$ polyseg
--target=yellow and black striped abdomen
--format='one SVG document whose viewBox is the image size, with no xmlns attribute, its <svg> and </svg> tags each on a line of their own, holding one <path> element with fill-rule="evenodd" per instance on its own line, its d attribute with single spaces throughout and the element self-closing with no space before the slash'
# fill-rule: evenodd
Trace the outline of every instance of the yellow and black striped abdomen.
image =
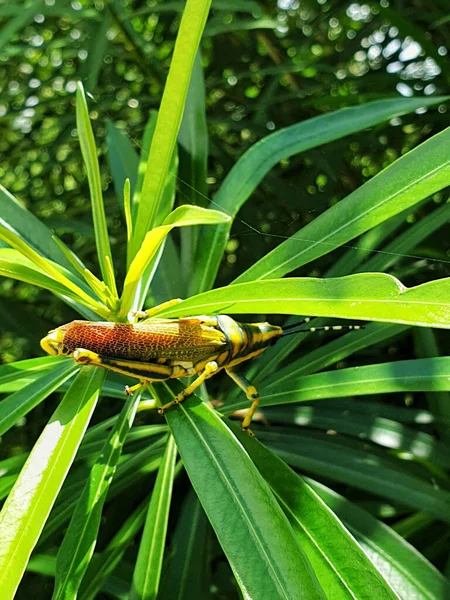
<svg viewBox="0 0 450 600">
<path fill-rule="evenodd" d="M 230 346 L 230 350 L 227 363 L 230 367 L 252 358 L 260 354 L 273 343 L 280 338 L 283 333 L 282 328 L 266 323 L 245 324 L 235 321 L 230 317 L 221 315 L 217 318 L 218 326 L 224 334 Z"/>
</svg>

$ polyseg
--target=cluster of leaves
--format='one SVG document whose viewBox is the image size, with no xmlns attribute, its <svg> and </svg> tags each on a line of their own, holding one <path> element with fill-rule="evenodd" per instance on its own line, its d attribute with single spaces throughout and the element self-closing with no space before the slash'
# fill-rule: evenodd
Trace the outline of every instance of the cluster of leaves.
<svg viewBox="0 0 450 600">
<path fill-rule="evenodd" d="M 450 215 L 443 191 L 450 183 L 449 129 L 435 135 L 445 110 L 446 68 L 439 49 L 408 24 L 435 67 L 433 89 L 426 91 L 426 76 L 412 86 L 413 98 L 386 98 L 391 85 L 405 84 L 409 73 L 397 71 L 399 81 L 376 73 L 382 63 L 372 54 L 356 57 L 350 42 L 378 44 L 406 22 L 387 8 L 341 4 L 266 9 L 254 2 L 239 2 L 240 10 L 265 16 L 244 18 L 220 7 L 205 27 L 209 2 L 188 0 L 182 20 L 167 11 L 179 6 L 135 10 L 112 1 L 103 9 L 75 4 L 79 28 L 59 4 L 17 12 L 17 6 L 3 7 L 12 18 L 0 41 L 18 31 L 28 43 L 41 22 L 66 23 L 62 39 L 53 25 L 42 37 L 67 56 L 46 70 L 45 52 L 28 53 L 44 81 L 33 118 L 43 126 L 29 136 L 20 124 L 2 142 L 10 155 L 1 165 L 3 181 L 23 199 L 20 174 L 25 171 L 27 198 L 39 220 L 2 187 L 0 223 L 0 275 L 53 293 L 58 302 L 40 312 L 62 322 L 74 311 L 86 318 L 125 322 L 129 310 L 179 296 L 189 299 L 159 313 L 171 317 L 200 314 L 284 314 L 371 321 L 360 334 L 350 333 L 317 348 L 311 336 L 287 338 L 247 369 L 261 392 L 268 427 L 254 427 L 260 442 L 246 436 L 224 417 L 248 406 L 240 391 L 223 386 L 214 390 L 222 415 L 195 396 L 167 414 L 167 426 L 147 410 L 174 397 L 183 384 L 163 385 L 123 402 L 123 380 L 90 366 L 80 370 L 71 360 L 49 357 L 13 362 L 0 367 L 0 434 L 15 436 L 28 413 L 54 392 L 65 393 L 30 453 L 15 447 L 1 463 L 0 494 L 6 501 L 0 514 L 0 585 L 4 598 L 12 598 L 23 576 L 20 592 L 27 598 L 38 580 L 45 598 L 54 584 L 54 598 L 155 597 L 347 598 L 353 597 L 445 599 L 449 593 L 445 548 L 449 535 L 449 359 L 439 355 L 439 331 L 450 328 L 450 279 L 437 278 L 447 267 L 438 238 Z M 92 202 L 93 231 L 78 230 L 86 218 L 81 163 L 75 151 L 70 96 L 55 93 L 56 78 L 78 76 L 77 60 L 88 61 L 82 77 L 93 90 L 101 73 L 124 77 L 139 100 L 124 107 L 113 82 L 89 115 L 82 84 L 77 85 L 76 126 Z M 246 223 L 259 225 L 251 242 L 261 256 L 277 237 L 272 227 L 283 211 L 302 228 L 255 263 L 228 237 L 239 209 Z M 90 118 L 101 121 L 105 111 L 117 111 L 118 121 L 97 132 L 102 156 L 106 148 L 114 186 L 99 165 Z M 142 117 L 155 100 L 146 99 L 142 89 L 162 90 L 163 67 L 171 64 L 159 111 L 142 128 Z M 216 191 L 208 209 L 206 183 L 208 148 L 205 107 L 212 113 L 210 170 Z M 142 139 L 140 156 L 122 130 L 128 115 Z M 225 34 L 236 44 L 241 61 L 223 65 Z M 195 58 L 202 34 L 209 84 L 206 90 L 201 62 Z M 327 199 L 314 221 L 303 215 L 320 196 Z M 28 98 L 22 89 L 12 110 L 23 113 Z M 258 193 L 259 210 L 244 211 L 253 192 Z M 77 253 L 48 230 L 53 223 Z M 378 100 L 364 103 L 376 79 Z M 291 199 L 279 212 L 271 197 Z M 43 199 L 42 188 L 53 197 L 64 193 L 64 202 Z M 86 57 L 80 53 L 90 31 L 92 44 Z M 217 279 L 233 285 L 209 291 Z M 16 161 L 18 178 L 9 178 L 9 166 Z M 322 274 L 327 277 L 283 277 L 298 271 L 301 275 Z M 5 57 L 17 56 L 14 45 L 5 47 Z M 301 25 L 306 41 L 297 38 L 294 25 Z M 101 278 L 89 267 L 97 257 Z M 300 186 L 301 194 L 286 193 L 290 186 Z M 55 137 L 44 135 L 50 121 Z M 8 132 L 13 119 L 8 105 Z"/>
</svg>

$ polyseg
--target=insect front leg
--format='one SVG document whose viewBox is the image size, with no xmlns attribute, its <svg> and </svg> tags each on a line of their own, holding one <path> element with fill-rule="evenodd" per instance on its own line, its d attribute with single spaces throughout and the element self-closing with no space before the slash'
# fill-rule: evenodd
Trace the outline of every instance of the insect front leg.
<svg viewBox="0 0 450 600">
<path fill-rule="evenodd" d="M 152 317 L 156 313 L 164 309 L 169 308 L 181 302 L 183 300 L 179 298 L 175 298 L 154 307 L 150 309 L 143 311 L 130 311 L 128 314 L 128 322 L 134 322 Z"/>
<path fill-rule="evenodd" d="M 89 350 L 81 348 L 77 348 L 73 353 L 72 356 L 75 362 L 81 365 L 86 365 L 105 366 L 103 363 L 102 357 L 98 354 Z"/>
<path fill-rule="evenodd" d="M 254 435 L 249 428 L 253 417 L 258 407 L 260 398 L 257 389 L 242 375 L 237 373 L 230 368 L 225 368 L 226 372 L 233 380 L 244 392 L 248 400 L 252 402 L 241 425 L 242 429 L 252 436 Z"/>
<path fill-rule="evenodd" d="M 92 365 L 101 367 L 119 372 L 136 377 L 136 375 L 125 368 L 121 368 L 115 364 L 113 360 L 105 358 L 96 353 L 86 349 L 78 348 L 73 353 L 73 358 L 75 362 L 81 365 Z M 149 380 L 143 378 L 139 383 L 132 386 L 125 386 L 125 393 L 130 396 L 139 389 L 144 388 L 149 384 Z"/>
<path fill-rule="evenodd" d="M 198 377 L 188 386 L 181 392 L 170 402 L 162 406 L 158 410 L 159 414 L 163 415 L 165 411 L 174 405 L 178 404 L 184 400 L 187 397 L 193 394 L 207 378 L 211 377 L 218 369 L 218 364 L 214 361 L 210 361 L 205 365 L 204 369 Z"/>
<path fill-rule="evenodd" d="M 102 356 L 92 351 L 78 347 L 72 354 L 73 359 L 80 365 L 92 365 L 100 367 L 126 375 L 141 380 L 138 384 L 130 387 L 126 385 L 125 389 L 126 395 L 130 395 L 142 387 L 146 387 L 150 382 L 161 381 L 168 379 L 174 376 L 174 367 L 166 365 L 153 363 L 146 363 L 110 357 Z"/>
</svg>

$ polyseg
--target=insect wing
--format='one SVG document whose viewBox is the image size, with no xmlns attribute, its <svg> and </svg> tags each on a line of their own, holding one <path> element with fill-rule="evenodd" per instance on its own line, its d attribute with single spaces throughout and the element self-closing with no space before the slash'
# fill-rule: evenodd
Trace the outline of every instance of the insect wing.
<svg viewBox="0 0 450 600">
<path fill-rule="evenodd" d="M 105 322 L 97 322 L 75 321 L 66 326 L 66 332 L 64 342 L 70 349 L 81 348 L 87 349 L 107 357 L 146 362 L 162 359 L 197 362 L 221 352 L 226 348 L 227 342 L 223 333 L 214 327 L 207 326 L 193 320 L 186 321 L 180 320 L 152 319 L 146 322 L 135 324 L 125 324 Z"/>
</svg>

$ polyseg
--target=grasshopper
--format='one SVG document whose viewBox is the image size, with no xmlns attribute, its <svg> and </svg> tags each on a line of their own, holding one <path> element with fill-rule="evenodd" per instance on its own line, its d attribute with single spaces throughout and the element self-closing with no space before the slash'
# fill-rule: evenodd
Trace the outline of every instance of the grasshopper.
<svg viewBox="0 0 450 600">
<path fill-rule="evenodd" d="M 266 322 L 256 323 L 239 323 L 227 315 L 211 316 L 198 316 L 176 319 L 152 317 L 154 313 L 180 302 L 179 298 L 149 310 L 130 313 L 129 320 L 138 322 L 131 323 L 97 322 L 76 320 L 52 330 L 41 341 L 41 348 L 51 355 L 72 357 L 79 365 L 93 365 L 121 373 L 140 380 L 138 384 L 125 388 L 126 394 L 131 394 L 138 389 L 151 383 L 174 378 L 195 377 L 197 378 L 170 402 L 160 407 L 158 411 L 160 415 L 195 392 L 204 381 L 223 369 L 244 392 L 251 404 L 242 423 L 242 429 L 250 432 L 249 427 L 259 403 L 259 395 L 255 387 L 243 376 L 234 370 L 236 366 L 259 355 L 282 337 L 293 333 L 322 330 L 362 329 L 357 325 L 321 327 L 297 330 L 299 326 L 309 322 L 310 318 L 284 328 Z"/>
</svg>

